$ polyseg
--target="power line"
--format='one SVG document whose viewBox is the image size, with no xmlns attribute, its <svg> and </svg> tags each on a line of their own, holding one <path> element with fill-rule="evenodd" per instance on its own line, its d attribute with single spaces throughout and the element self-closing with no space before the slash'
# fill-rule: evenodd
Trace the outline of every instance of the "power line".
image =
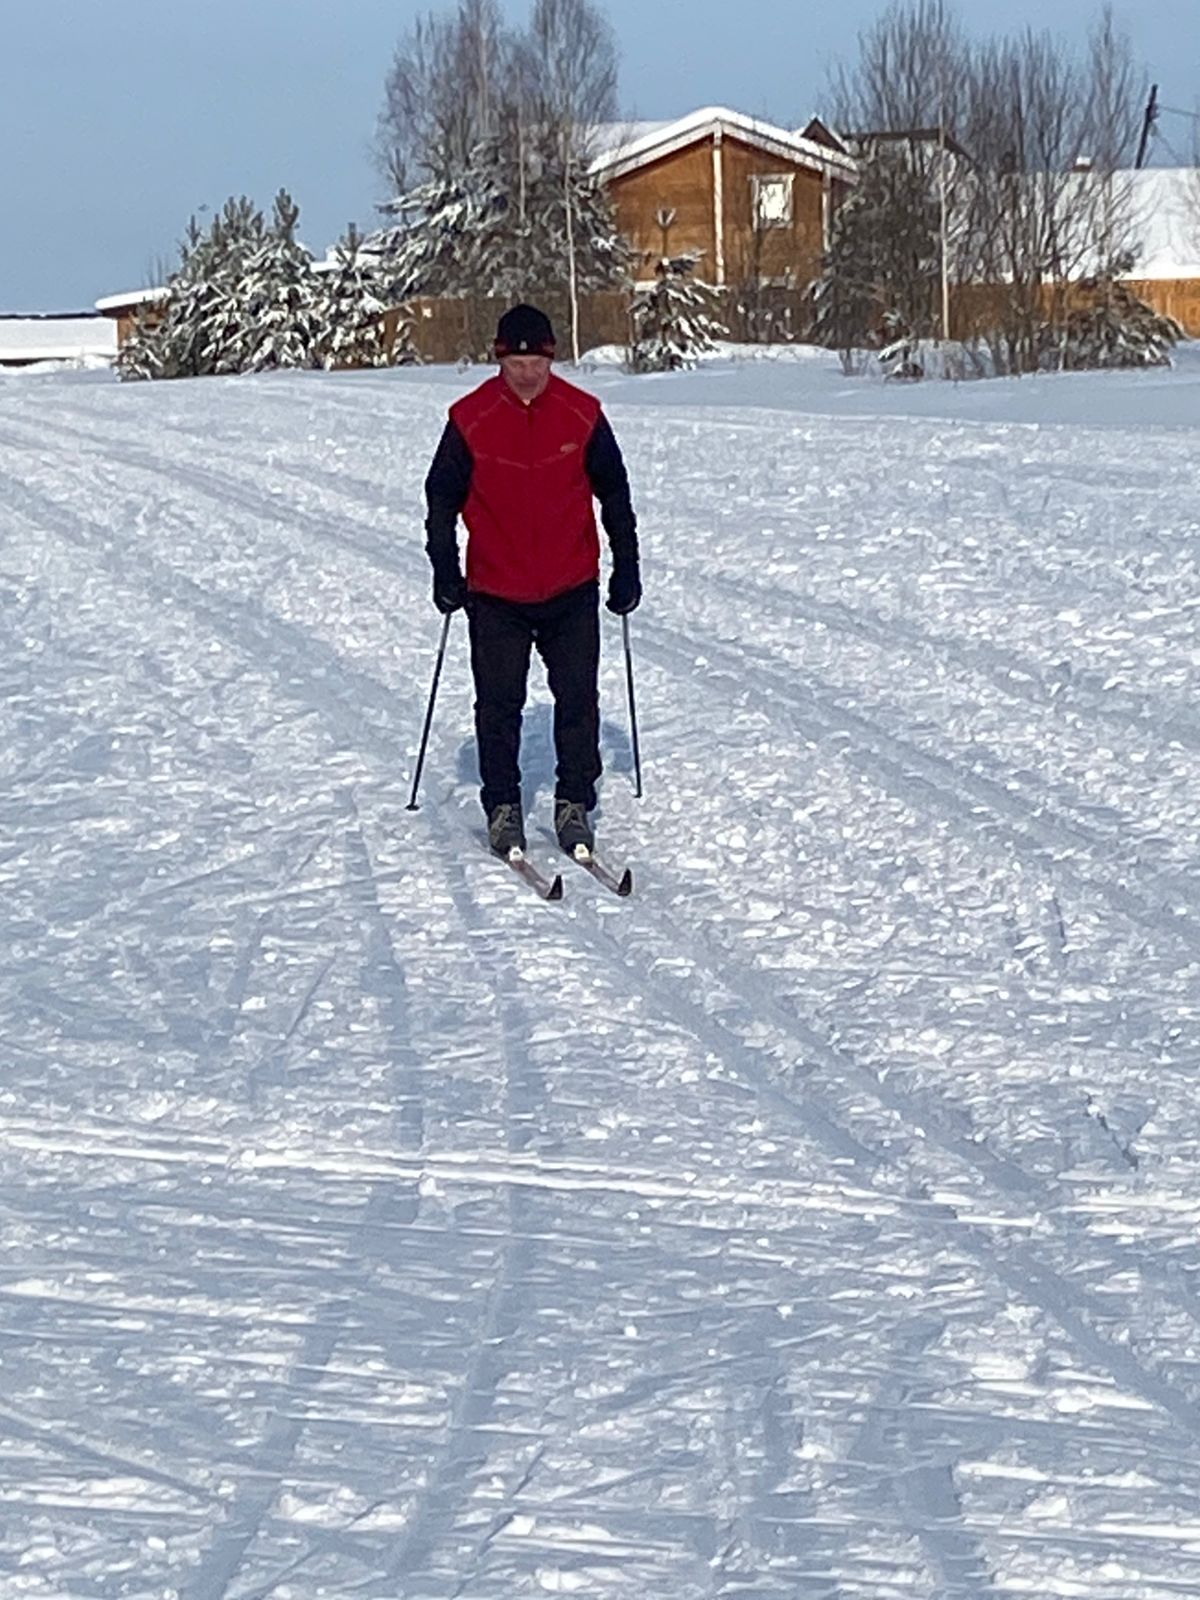
<svg viewBox="0 0 1200 1600">
<path fill-rule="evenodd" d="M 1181 156 L 1172 143 L 1160 130 L 1156 129 L 1155 134 L 1156 143 L 1163 147 L 1176 165 L 1180 167 L 1194 166 L 1194 162 L 1186 160 Z"/>
</svg>

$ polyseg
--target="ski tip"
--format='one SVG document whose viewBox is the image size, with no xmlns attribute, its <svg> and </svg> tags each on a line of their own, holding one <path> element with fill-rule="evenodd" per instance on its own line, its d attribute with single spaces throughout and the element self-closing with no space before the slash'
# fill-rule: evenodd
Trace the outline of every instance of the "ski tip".
<svg viewBox="0 0 1200 1600">
<path fill-rule="evenodd" d="M 616 891 L 619 896 L 623 897 L 627 897 L 632 894 L 633 886 L 632 869 L 626 868 L 619 881 Z"/>
<path fill-rule="evenodd" d="M 546 895 L 546 899 L 550 901 L 562 901 L 564 892 L 562 874 L 556 874 Z"/>
</svg>

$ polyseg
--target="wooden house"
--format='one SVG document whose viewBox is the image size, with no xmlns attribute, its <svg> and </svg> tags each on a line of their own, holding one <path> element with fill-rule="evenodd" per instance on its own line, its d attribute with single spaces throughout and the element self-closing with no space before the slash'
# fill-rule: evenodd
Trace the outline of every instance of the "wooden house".
<svg viewBox="0 0 1200 1600">
<path fill-rule="evenodd" d="M 856 162 L 837 137 L 817 120 L 796 133 L 723 107 L 708 107 L 667 123 L 616 125 L 599 131 L 592 170 L 606 182 L 615 206 L 618 228 L 634 248 L 634 277 L 650 280 L 657 260 L 694 251 L 700 258 L 696 275 L 714 287 L 736 289 L 749 283 L 803 291 L 818 273 L 834 209 L 856 177 Z"/>
<path fill-rule="evenodd" d="M 95 308 L 98 313 L 116 323 L 118 343 L 123 346 L 130 335 L 139 316 L 146 317 L 154 321 L 154 306 L 166 299 L 167 291 L 164 287 L 154 287 L 110 295 L 96 301 Z"/>
</svg>

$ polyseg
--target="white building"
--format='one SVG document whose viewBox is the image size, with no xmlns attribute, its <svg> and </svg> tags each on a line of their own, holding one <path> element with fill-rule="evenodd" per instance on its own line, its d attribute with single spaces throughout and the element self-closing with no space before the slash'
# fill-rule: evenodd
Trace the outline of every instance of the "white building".
<svg viewBox="0 0 1200 1600">
<path fill-rule="evenodd" d="M 82 368 L 110 364 L 117 353 L 116 327 L 109 319 L 94 313 L 75 313 L 63 315 L 16 315 L 0 313 L 0 368 L 23 369 L 46 365 Z"/>
</svg>

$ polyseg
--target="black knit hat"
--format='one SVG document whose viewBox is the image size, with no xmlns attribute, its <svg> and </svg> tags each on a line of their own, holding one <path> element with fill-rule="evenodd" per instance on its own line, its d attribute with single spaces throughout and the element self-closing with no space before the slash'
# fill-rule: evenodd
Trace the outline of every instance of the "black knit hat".
<svg viewBox="0 0 1200 1600">
<path fill-rule="evenodd" d="M 536 307 L 522 303 L 511 308 L 503 314 L 499 320 L 494 348 L 496 359 L 509 355 L 540 355 L 553 358 L 556 346 L 554 333 L 548 316 Z"/>
</svg>

